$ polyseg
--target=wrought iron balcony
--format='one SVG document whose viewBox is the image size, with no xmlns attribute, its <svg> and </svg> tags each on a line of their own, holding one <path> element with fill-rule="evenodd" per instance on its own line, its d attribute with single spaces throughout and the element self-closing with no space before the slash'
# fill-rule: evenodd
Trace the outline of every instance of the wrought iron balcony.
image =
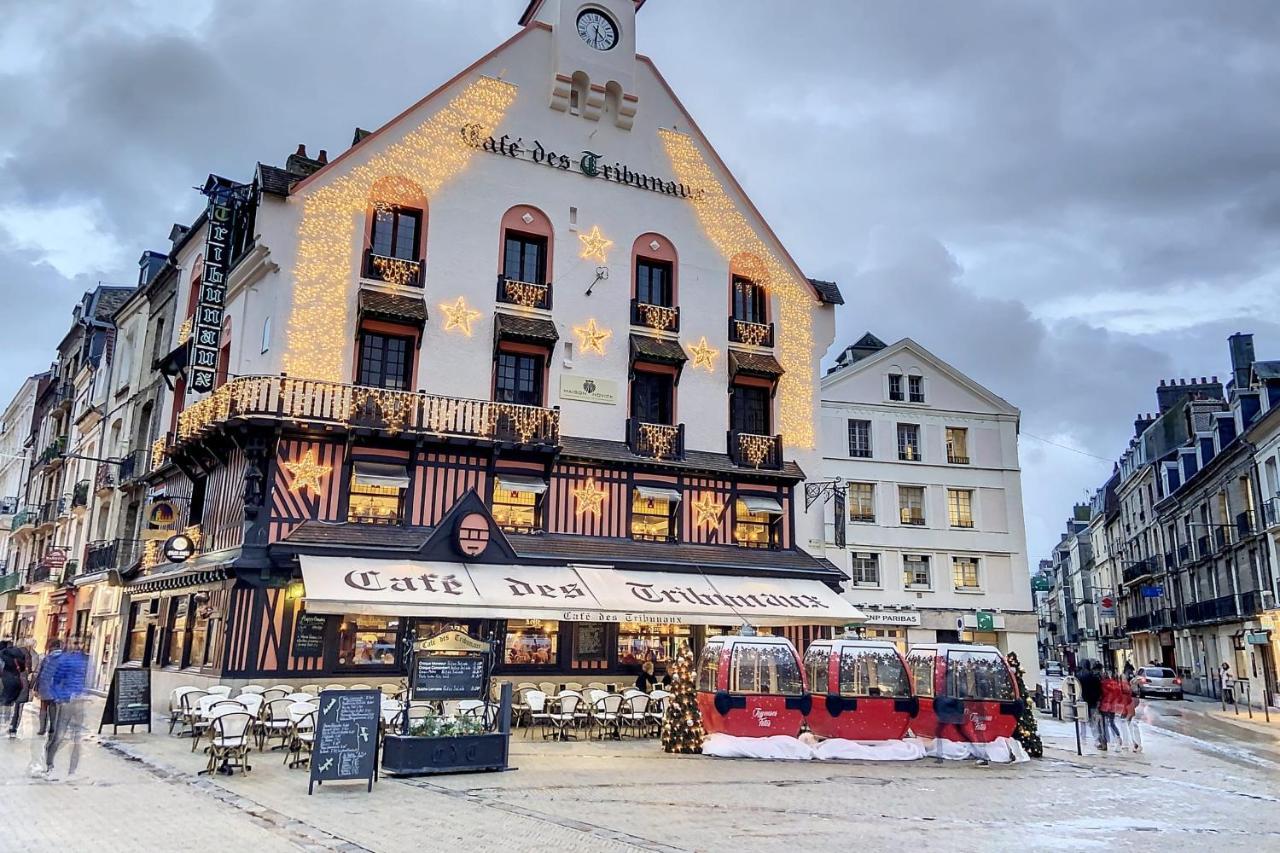
<svg viewBox="0 0 1280 853">
<path fill-rule="evenodd" d="M 1236 526 L 1237 538 L 1242 539 L 1257 531 L 1256 516 L 1253 511 L 1247 510 L 1240 513 L 1236 516 Z"/>
<path fill-rule="evenodd" d="M 948 463 L 958 465 L 966 465 L 970 464 L 970 460 L 968 456 L 964 456 L 954 455 L 949 453 L 947 457 Z"/>
<path fill-rule="evenodd" d="M 1191 623 L 1212 621 L 1231 618 L 1239 615 L 1239 607 L 1235 596 L 1228 595 L 1206 601 L 1196 602 L 1186 605 L 1185 614 L 1186 621 Z"/>
<path fill-rule="evenodd" d="M 1268 529 L 1274 526 L 1280 525 L 1280 497 L 1273 497 L 1262 502 L 1261 507 L 1262 513 L 1262 524 L 1264 529 Z"/>
<path fill-rule="evenodd" d="M 559 446 L 559 409 L 482 400 L 444 397 L 436 395 L 322 381 L 292 379 L 282 376 L 242 376 L 221 386 L 214 393 L 180 413 L 175 441 L 178 446 L 232 423 L 263 422 L 289 422 L 341 427 L 384 434 L 437 437 L 443 440 L 473 443 L 482 441 L 550 447 Z"/>
<path fill-rule="evenodd" d="M 1171 627 L 1173 623 L 1173 614 L 1170 608 L 1159 608 L 1152 612 L 1133 615 L 1128 617 L 1125 622 L 1125 630 L 1131 632 L 1143 631 Z"/>
<path fill-rule="evenodd" d="M 50 464 L 56 461 L 60 463 L 66 447 L 67 437 L 63 435 L 56 438 L 43 449 L 37 458 L 36 465 Z"/>
<path fill-rule="evenodd" d="M 11 523 L 10 529 L 15 532 L 21 529 L 32 526 L 37 522 L 39 513 L 34 509 L 23 509 L 14 514 Z"/>
<path fill-rule="evenodd" d="M 770 347 L 774 346 L 774 327 L 772 323 L 764 324 L 729 317 L 728 330 L 729 341 L 733 343 L 740 343 L 755 346 Z"/>
<path fill-rule="evenodd" d="M 100 494 L 108 492 L 114 489 L 117 484 L 117 465 L 106 462 L 99 462 L 95 471 L 94 482 L 93 488 L 95 492 Z"/>
<path fill-rule="evenodd" d="M 1265 609 L 1263 601 L 1262 591 L 1256 590 L 1240 593 L 1239 610 L 1239 615 L 1243 617 L 1249 617 L 1254 616 L 1260 613 Z"/>
<path fill-rule="evenodd" d="M 380 281 L 399 286 L 422 287 L 422 262 L 415 260 L 410 260 L 377 254 L 370 249 L 365 249 L 362 277 L 376 281 Z"/>
<path fill-rule="evenodd" d="M 128 568 L 133 565 L 141 554 L 143 544 L 140 540 L 124 539 L 100 540 L 89 543 L 86 547 L 84 566 L 85 573 L 93 573 L 114 569 L 118 570 Z"/>
<path fill-rule="evenodd" d="M 71 501 L 71 508 L 87 507 L 88 501 L 90 482 L 87 478 L 77 482 L 74 486 Z"/>
<path fill-rule="evenodd" d="M 533 308 L 550 310 L 552 306 L 552 285 L 548 283 L 527 282 L 499 275 L 497 281 L 497 292 L 496 299 L 500 303 L 517 305 L 526 308 Z"/>
<path fill-rule="evenodd" d="M 22 586 L 22 573 L 16 569 L 0 575 L 0 594 L 16 589 Z"/>
<path fill-rule="evenodd" d="M 629 449 L 636 455 L 658 459 L 673 460 L 683 460 L 685 455 L 684 432 L 684 424 L 669 425 L 646 422 L 635 418 L 629 418 L 626 423 L 626 438 Z"/>
<path fill-rule="evenodd" d="M 134 450 L 125 455 L 121 460 L 117 474 L 119 484 L 123 486 L 141 478 L 147 474 L 149 469 L 150 450 Z"/>
<path fill-rule="evenodd" d="M 900 510 L 900 524 L 910 526 L 924 526 L 926 522 L 924 515 L 918 512 L 906 510 Z"/>
<path fill-rule="evenodd" d="M 36 520 L 38 526 L 50 526 L 55 522 L 59 515 L 59 500 L 54 499 L 46 501 L 40 506 L 38 516 Z"/>
<path fill-rule="evenodd" d="M 631 324 L 662 331 L 678 332 L 680 327 L 680 310 L 678 306 L 665 306 L 644 302 L 634 298 L 631 301 Z"/>
<path fill-rule="evenodd" d="M 730 430 L 728 434 L 728 452 L 734 464 L 743 467 L 777 470 L 782 467 L 783 460 L 781 435 L 770 436 Z"/>
<path fill-rule="evenodd" d="M 1153 557 L 1137 561 L 1124 568 L 1122 574 L 1122 583 L 1130 584 L 1157 574 L 1160 570 L 1158 559 Z"/>
</svg>

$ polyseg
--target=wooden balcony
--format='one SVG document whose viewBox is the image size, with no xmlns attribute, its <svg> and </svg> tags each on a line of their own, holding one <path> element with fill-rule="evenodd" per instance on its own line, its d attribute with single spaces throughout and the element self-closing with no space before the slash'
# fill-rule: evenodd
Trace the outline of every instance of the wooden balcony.
<svg viewBox="0 0 1280 853">
<path fill-rule="evenodd" d="M 224 385 L 180 414 L 175 442 L 179 446 L 231 423 L 282 422 L 350 430 L 365 430 L 391 436 L 400 435 L 425 436 L 471 443 L 490 442 L 549 447 L 559 446 L 559 409 L 459 398 L 321 381 L 293 379 L 282 376 L 243 376 Z"/>
<path fill-rule="evenodd" d="M 782 467 L 782 435 L 768 436 L 730 430 L 728 434 L 728 452 L 735 465 L 752 468 L 777 470 Z"/>
<path fill-rule="evenodd" d="M 645 457 L 668 460 L 683 460 L 685 455 L 684 424 L 669 425 L 645 422 L 635 418 L 629 418 L 626 423 L 626 438 L 628 446 L 634 454 Z"/>
<path fill-rule="evenodd" d="M 504 275 L 499 275 L 497 281 L 497 288 L 496 299 L 498 303 L 517 305 L 524 308 L 534 308 L 546 310 L 550 310 L 552 306 L 552 288 L 550 283 L 527 282 L 509 278 Z"/>
</svg>

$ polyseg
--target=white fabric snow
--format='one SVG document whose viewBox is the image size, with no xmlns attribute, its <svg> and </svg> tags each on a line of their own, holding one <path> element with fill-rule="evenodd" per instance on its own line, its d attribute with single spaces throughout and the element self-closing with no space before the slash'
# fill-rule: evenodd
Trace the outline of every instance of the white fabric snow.
<svg viewBox="0 0 1280 853">
<path fill-rule="evenodd" d="M 917 738 L 870 742 L 835 739 L 819 740 L 809 733 L 802 734 L 799 738 L 779 735 L 758 738 L 733 736 L 721 733 L 706 736 L 702 748 L 703 754 L 716 757 L 785 760 L 829 760 L 908 761 L 931 756 L 952 760 L 962 760 L 970 758 L 985 759 L 995 763 L 1021 763 L 1030 759 L 1021 744 L 1011 738 L 1000 738 L 988 744 L 972 744 L 939 739 L 928 741 Z"/>
<path fill-rule="evenodd" d="M 922 742 L 915 738 L 911 739 L 864 742 L 841 739 L 830 739 L 820 742 L 815 750 L 815 757 L 821 760 L 836 760 L 901 761 L 917 760 L 925 757 L 926 752 Z"/>
<path fill-rule="evenodd" d="M 994 763 L 1019 763 L 1031 760 L 1022 745 L 1013 738 L 1003 737 L 986 744 L 951 741 L 941 738 L 935 739 L 925 747 L 927 755 L 950 760 L 962 760 L 970 758 L 985 759 Z"/>
<path fill-rule="evenodd" d="M 732 758 L 780 759 L 795 760 L 809 760 L 815 758 L 814 749 L 795 737 L 779 735 L 759 738 L 749 737 L 737 737 L 722 733 L 715 733 L 706 737 L 702 746 L 703 754 L 717 757 Z"/>
</svg>

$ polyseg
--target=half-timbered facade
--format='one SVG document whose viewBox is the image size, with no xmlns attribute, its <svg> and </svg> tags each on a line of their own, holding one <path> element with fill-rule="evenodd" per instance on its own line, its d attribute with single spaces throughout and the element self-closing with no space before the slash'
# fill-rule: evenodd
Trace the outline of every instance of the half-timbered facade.
<svg viewBox="0 0 1280 853">
<path fill-rule="evenodd" d="M 626 674 L 648 658 L 662 666 L 681 644 L 742 625 L 839 624 L 857 613 L 830 593 L 844 575 L 804 549 L 821 540 L 821 518 L 796 505 L 797 488 L 815 457 L 818 361 L 831 340 L 836 286 L 805 278 L 633 38 L 639 1 L 530 2 L 516 35 L 374 133 L 359 130 L 341 156 L 294 154 L 281 169 L 260 164 L 248 183 L 209 176 L 210 208 L 183 241 L 187 251 L 172 342 L 153 362 L 174 384 L 169 434 L 155 449 L 149 496 L 154 513 L 142 567 L 130 580 L 124 660 L 193 678 L 387 680 L 400 672 L 404 638 L 453 624 L 500 642 L 502 672 Z M 349 600 L 318 594 L 342 578 L 384 577 L 392 568 L 412 581 L 384 591 L 352 586 Z M 520 584 L 575 588 L 580 598 L 516 605 Z M 196 555 L 184 563 L 166 562 L 161 535 L 185 530 L 196 538 Z M 427 576 L 473 586 L 469 604 L 426 596 Z M 590 44 L 575 23 L 586 9 L 608 16 L 613 37 Z M 309 618 L 305 648 L 296 643 L 303 614 Z"/>
</svg>

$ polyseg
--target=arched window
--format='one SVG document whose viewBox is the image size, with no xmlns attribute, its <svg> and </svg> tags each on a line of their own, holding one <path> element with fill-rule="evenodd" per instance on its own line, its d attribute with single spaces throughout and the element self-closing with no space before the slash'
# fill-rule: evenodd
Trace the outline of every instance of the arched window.
<svg viewBox="0 0 1280 853">
<path fill-rule="evenodd" d="M 569 105 L 569 112 L 573 115 L 581 115 L 587 100 L 590 84 L 587 74 L 582 71 L 576 71 L 572 76 Z"/>
<path fill-rule="evenodd" d="M 667 238 L 657 233 L 649 232 L 639 236 L 632 246 L 632 324 L 664 331 L 679 332 L 678 283 L 678 256 L 675 248 Z"/>
<path fill-rule="evenodd" d="M 386 176 L 375 181 L 370 193 L 362 275 L 367 278 L 403 286 L 421 286 L 427 218 L 426 198 L 419 185 L 408 179 L 396 176 Z"/>
<path fill-rule="evenodd" d="M 764 266 L 759 259 L 751 255 L 739 255 L 732 258 L 731 266 L 729 341 L 737 343 L 769 347 L 773 346 L 773 328 L 770 319 L 769 295 L 765 283 L 767 277 Z"/>
<path fill-rule="evenodd" d="M 553 230 L 550 220 L 540 209 L 527 205 L 518 205 L 506 211 L 501 221 L 501 227 L 497 301 L 529 308 L 551 309 L 551 291 L 553 248 Z"/>
</svg>

